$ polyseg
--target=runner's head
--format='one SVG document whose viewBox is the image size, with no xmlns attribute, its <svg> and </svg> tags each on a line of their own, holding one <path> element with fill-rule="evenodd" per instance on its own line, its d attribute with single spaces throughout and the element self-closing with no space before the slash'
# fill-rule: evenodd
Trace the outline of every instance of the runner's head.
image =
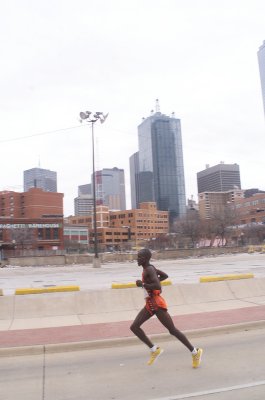
<svg viewBox="0 0 265 400">
<path fill-rule="evenodd" d="M 149 249 L 145 248 L 146 249 L 141 249 L 138 253 L 137 257 L 137 261 L 139 266 L 142 265 L 142 266 L 148 264 L 151 258 L 151 251 Z"/>
</svg>

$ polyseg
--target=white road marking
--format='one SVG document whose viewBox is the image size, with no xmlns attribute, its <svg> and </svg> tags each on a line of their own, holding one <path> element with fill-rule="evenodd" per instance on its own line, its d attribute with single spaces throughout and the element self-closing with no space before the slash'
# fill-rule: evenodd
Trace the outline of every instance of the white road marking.
<svg viewBox="0 0 265 400">
<path fill-rule="evenodd" d="M 209 390 L 178 395 L 154 399 L 155 400 L 179 400 L 193 398 L 214 394 L 223 393 L 221 392 L 226 392 L 243 389 L 260 386 L 265 385 L 265 380 L 261 381 L 259 381 L 246 384 L 239 385 L 228 387 L 220 388 Z"/>
</svg>

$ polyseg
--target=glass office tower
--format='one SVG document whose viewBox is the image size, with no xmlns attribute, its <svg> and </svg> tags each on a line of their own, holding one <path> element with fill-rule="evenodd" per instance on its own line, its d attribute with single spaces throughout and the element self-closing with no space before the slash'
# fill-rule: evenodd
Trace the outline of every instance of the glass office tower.
<svg viewBox="0 0 265 400">
<path fill-rule="evenodd" d="M 182 217 L 186 212 L 186 203 L 183 158 L 181 130 L 180 120 L 173 115 L 170 117 L 165 115 L 160 112 L 156 112 L 147 118 L 138 126 L 139 154 L 139 201 L 155 201 L 157 205 L 158 210 L 168 211 L 171 224 L 176 217 Z"/>
<path fill-rule="evenodd" d="M 33 169 L 25 170 L 24 173 L 24 192 L 28 191 L 30 188 L 35 187 L 43 189 L 44 191 L 51 192 L 57 192 L 57 172 L 45 169 L 39 168 L 31 168 Z"/>
<path fill-rule="evenodd" d="M 263 41 L 263 43 L 258 52 L 258 58 L 260 75 L 261 85 L 263 101 L 264 111 L 264 115 L 265 113 L 265 41 Z"/>
<path fill-rule="evenodd" d="M 96 183 L 96 199 L 98 205 L 104 205 L 108 206 L 110 210 L 126 210 L 125 183 L 125 179 L 124 170 L 115 167 L 113 168 L 105 168 L 99 171 L 95 171 Z M 93 174 L 90 179 L 93 180 Z"/>
<path fill-rule="evenodd" d="M 136 152 L 131 156 L 129 160 L 130 168 L 130 174 L 131 194 L 131 208 L 134 209 L 140 208 L 139 207 L 139 157 L 139 152 Z"/>
</svg>

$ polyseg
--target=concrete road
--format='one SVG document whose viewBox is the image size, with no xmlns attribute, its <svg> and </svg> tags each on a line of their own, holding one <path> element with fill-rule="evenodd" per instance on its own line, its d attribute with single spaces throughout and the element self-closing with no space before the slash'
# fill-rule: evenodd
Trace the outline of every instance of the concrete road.
<svg viewBox="0 0 265 400">
<path fill-rule="evenodd" d="M 144 345 L 140 344 L 110 348 L 55 354 L 1 358 L 0 369 L 0 400 L 22 399 L 29 400 L 171 400 L 187 399 L 208 400 L 263 400 L 265 396 L 265 379 L 264 368 L 265 350 L 264 341 L 265 329 L 261 329 L 192 339 L 194 344 L 204 348 L 204 355 L 201 367 L 195 370 L 191 368 L 191 357 L 188 351 L 177 341 L 171 340 L 161 344 L 165 351 L 156 363 L 152 366 L 147 366 L 148 351 Z"/>
<path fill-rule="evenodd" d="M 60 285 L 79 285 L 82 290 L 111 288 L 111 282 L 128 282 L 137 280 L 141 274 L 141 269 L 137 266 L 136 262 L 129 262 L 125 263 L 110 263 L 102 264 L 101 268 L 97 269 L 89 265 L 56 266 L 36 267 L 9 267 L 0 269 L 0 289 L 3 289 L 5 295 L 14 294 L 15 289 L 20 287 L 40 287 Z M 198 283 L 201 275 L 210 275 L 234 273 L 242 273 L 253 272 L 256 278 L 265 277 L 265 254 L 256 253 L 252 254 L 242 253 L 244 254 L 226 255 L 213 257 L 170 260 L 151 261 L 158 267 L 167 272 L 173 283 Z"/>
</svg>

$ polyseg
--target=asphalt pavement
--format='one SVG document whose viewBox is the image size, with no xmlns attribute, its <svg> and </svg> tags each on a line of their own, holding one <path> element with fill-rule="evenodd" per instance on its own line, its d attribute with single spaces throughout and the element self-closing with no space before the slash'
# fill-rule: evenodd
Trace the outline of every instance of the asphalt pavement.
<svg viewBox="0 0 265 400">
<path fill-rule="evenodd" d="M 191 338 L 193 345 L 198 345 L 204 349 L 201 366 L 197 369 L 193 369 L 191 365 L 191 355 L 181 343 L 174 339 L 162 342 L 160 337 L 155 341 L 164 348 L 164 352 L 152 366 L 148 366 L 149 351 L 141 342 L 137 342 L 104 348 L 94 348 L 58 353 L 45 352 L 41 354 L 7 357 L 1 358 L 0 369 L 0 400 L 26 399 L 31 400 L 152 400 L 180 400 L 184 399 L 199 400 L 263 400 L 265 392 L 264 367 L 265 348 L 264 343 L 265 329 L 255 329 L 226 333 L 220 333 L 210 336 L 195 336 Z"/>
</svg>

